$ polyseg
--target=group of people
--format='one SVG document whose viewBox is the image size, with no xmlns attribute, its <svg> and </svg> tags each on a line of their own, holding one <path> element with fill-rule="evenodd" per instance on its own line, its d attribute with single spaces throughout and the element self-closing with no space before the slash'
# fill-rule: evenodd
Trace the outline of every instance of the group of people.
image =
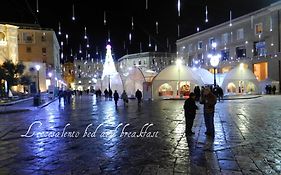
<svg viewBox="0 0 281 175">
<path fill-rule="evenodd" d="M 215 106 L 217 102 L 217 98 L 216 96 L 209 87 L 205 87 L 201 89 L 201 91 L 199 101 L 204 107 L 204 119 L 206 128 L 206 132 L 205 133 L 207 136 L 214 137 L 215 133 L 214 124 L 214 118 Z M 183 108 L 184 108 L 184 112 L 186 124 L 186 135 L 189 136 L 195 134 L 192 130 L 193 124 L 196 114 L 196 110 L 198 110 L 198 106 L 196 104 L 196 93 L 190 92 L 189 97 L 185 102 Z"/>
<path fill-rule="evenodd" d="M 125 107 L 127 105 L 129 101 L 128 100 L 128 96 L 125 90 L 124 90 L 122 94 L 121 93 L 121 98 L 123 101 Z M 135 96 L 138 101 L 138 105 L 140 105 L 142 100 L 142 93 L 138 88 L 136 92 L 135 91 Z M 115 104 L 116 109 L 117 107 L 117 106 L 119 98 L 120 98 L 118 93 L 116 89 L 113 95 L 113 97 Z"/>
<path fill-rule="evenodd" d="M 69 105 L 71 102 L 71 97 L 73 94 L 73 90 L 72 92 L 69 88 L 68 90 L 59 90 L 58 94 L 59 100 L 59 104 L 61 104 L 61 100 L 63 97 L 64 104 L 68 103 Z"/>
<path fill-rule="evenodd" d="M 275 95 L 276 91 L 276 86 L 275 85 L 271 86 L 272 85 L 266 85 L 265 90 L 266 90 L 266 94 L 271 94 Z"/>
</svg>

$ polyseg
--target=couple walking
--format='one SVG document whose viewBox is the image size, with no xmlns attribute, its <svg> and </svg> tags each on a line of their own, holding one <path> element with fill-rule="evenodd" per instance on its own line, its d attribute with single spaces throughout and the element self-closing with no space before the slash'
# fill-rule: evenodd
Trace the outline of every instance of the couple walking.
<svg viewBox="0 0 281 175">
<path fill-rule="evenodd" d="M 207 136 L 214 137 L 215 132 L 214 127 L 214 118 L 215 106 L 217 99 L 215 95 L 211 92 L 210 88 L 205 88 L 202 94 L 201 95 L 200 104 L 203 104 L 204 106 L 204 119 L 206 128 L 206 132 L 205 133 Z M 184 106 L 184 111 L 186 123 L 186 135 L 190 136 L 191 135 L 195 134 L 192 130 L 192 128 L 196 113 L 196 111 L 198 108 L 195 102 L 195 99 L 196 97 L 194 93 L 190 93 L 189 98 L 185 101 Z"/>
</svg>

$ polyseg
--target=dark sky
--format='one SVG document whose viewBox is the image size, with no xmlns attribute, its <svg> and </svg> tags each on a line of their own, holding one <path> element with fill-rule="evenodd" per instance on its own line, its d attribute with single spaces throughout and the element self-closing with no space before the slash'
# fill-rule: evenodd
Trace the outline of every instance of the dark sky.
<svg viewBox="0 0 281 175">
<path fill-rule="evenodd" d="M 79 49 L 79 43 L 84 48 L 83 52 L 85 53 L 86 45 L 85 39 L 83 39 L 84 33 L 84 27 L 86 26 L 90 44 L 89 52 L 93 58 L 100 57 L 96 55 L 96 46 L 104 57 L 108 31 L 110 31 L 111 41 L 115 59 L 120 58 L 128 52 L 124 49 L 124 40 L 129 53 L 137 53 L 140 49 L 140 41 L 142 44 L 142 51 L 153 51 L 155 43 L 157 43 L 158 51 L 168 51 L 166 42 L 168 37 L 173 52 L 177 51 L 175 43 L 178 38 L 177 33 L 177 24 L 180 24 L 181 35 L 180 38 L 195 33 L 197 25 L 202 30 L 229 20 L 229 10 L 232 10 L 232 17 L 236 18 L 240 16 L 259 9 L 277 1 L 278 0 L 181 0 L 181 16 L 178 18 L 177 7 L 177 0 L 148 0 L 148 10 L 146 10 L 146 0 L 39 0 L 39 13 L 36 13 L 36 0 L 6 0 L 1 3 L 0 18 L 0 22 L 9 22 L 34 23 L 37 17 L 40 27 L 53 28 L 57 33 L 59 20 L 61 22 L 62 32 L 69 34 L 69 42 L 68 49 L 72 48 L 75 54 Z M 208 14 L 209 22 L 205 24 L 205 6 L 208 5 Z M 72 4 L 75 4 L 75 14 L 76 20 L 72 22 Z M 104 11 L 106 11 L 107 21 L 106 27 L 103 22 Z M 131 30 L 131 17 L 134 16 L 134 31 Z M 159 33 L 157 36 L 155 24 L 157 20 L 159 24 Z M 129 45 L 128 35 L 132 31 L 132 43 Z M 64 41 L 66 37 L 58 36 L 59 41 Z M 152 47 L 148 47 L 149 39 L 150 34 Z M 69 50 L 65 48 L 64 53 L 69 55 Z"/>
</svg>

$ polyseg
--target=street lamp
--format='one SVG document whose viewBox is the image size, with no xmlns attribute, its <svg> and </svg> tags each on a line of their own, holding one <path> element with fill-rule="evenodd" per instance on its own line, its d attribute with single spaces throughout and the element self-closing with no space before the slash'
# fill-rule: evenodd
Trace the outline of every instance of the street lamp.
<svg viewBox="0 0 281 175">
<path fill-rule="evenodd" d="M 40 90 L 39 79 L 39 75 L 40 65 L 36 65 L 35 67 L 37 71 L 37 91 L 40 95 Z"/>
<path fill-rule="evenodd" d="M 177 95 L 181 94 L 179 93 L 180 89 L 180 67 L 182 64 L 182 59 L 177 59 L 176 62 L 177 67 L 178 71 L 178 86 Z"/>
<path fill-rule="evenodd" d="M 214 69 L 214 87 L 216 87 L 216 69 L 219 64 L 221 56 L 220 54 L 210 54 L 209 53 L 208 58 L 210 58 L 210 63 L 211 65 Z"/>
</svg>

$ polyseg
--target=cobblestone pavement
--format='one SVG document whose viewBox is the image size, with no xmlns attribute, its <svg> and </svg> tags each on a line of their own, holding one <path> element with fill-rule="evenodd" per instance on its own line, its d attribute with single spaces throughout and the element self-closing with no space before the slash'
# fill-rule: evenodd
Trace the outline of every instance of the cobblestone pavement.
<svg viewBox="0 0 281 175">
<path fill-rule="evenodd" d="M 195 136 L 186 137 L 184 133 L 185 126 L 182 108 L 184 101 L 172 101 L 144 102 L 140 108 L 133 99 L 126 108 L 120 100 L 116 111 L 113 101 L 97 100 L 91 96 L 89 97 L 75 98 L 72 104 L 59 105 L 57 101 L 40 110 L 13 114 L 0 115 L 0 174 L 18 174 L 23 175 L 28 174 L 64 174 L 68 175 L 75 174 L 101 174 L 148 175 L 193 174 L 197 175 L 204 174 L 256 174 L 281 174 L 281 96 L 265 96 L 255 99 L 228 101 L 218 103 L 216 107 L 215 119 L 216 135 L 214 139 L 206 138 L 201 105 L 194 123 Z M 146 133 L 138 134 L 142 128 Z M 144 125 L 148 123 L 154 125 Z"/>
</svg>

